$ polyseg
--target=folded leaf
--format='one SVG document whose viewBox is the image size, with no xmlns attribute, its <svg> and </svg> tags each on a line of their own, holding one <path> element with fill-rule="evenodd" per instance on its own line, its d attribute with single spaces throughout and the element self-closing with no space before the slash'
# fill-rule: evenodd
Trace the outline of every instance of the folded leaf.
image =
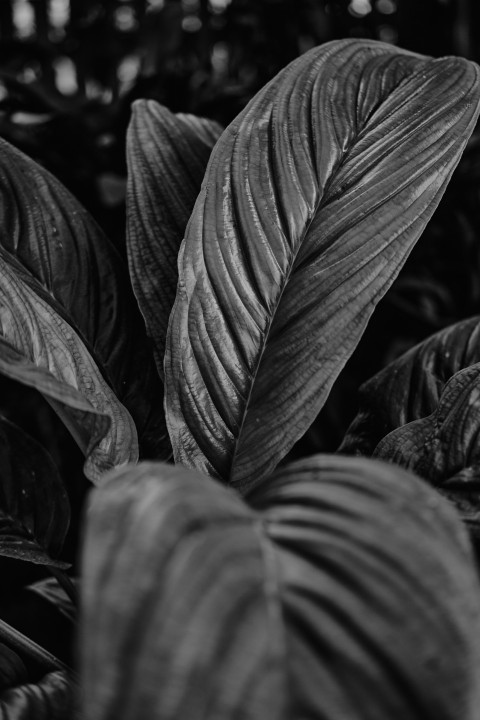
<svg viewBox="0 0 480 720">
<path fill-rule="evenodd" d="M 178 276 L 177 265 L 178 251 L 204 175 L 210 153 L 222 130 L 217 123 L 191 115 L 171 113 L 167 108 L 152 100 L 138 100 L 133 105 L 132 116 L 127 135 L 128 185 L 127 192 L 127 246 L 130 272 L 135 293 L 146 323 L 148 335 L 152 338 L 158 372 L 163 377 L 163 365 L 168 321 L 175 297 Z"/>
<path fill-rule="evenodd" d="M 135 426 L 131 417 L 104 380 L 98 368 L 77 334 L 66 322 L 13 271 L 8 263 L 4 263 L 0 270 L 0 335 L 5 342 L 0 343 L 0 355 L 2 371 L 21 382 L 34 386 L 42 392 L 53 384 L 60 395 L 52 405 L 59 412 L 81 447 L 89 453 L 84 469 L 86 475 L 94 482 L 98 481 L 102 473 L 113 466 L 136 460 L 138 456 L 138 446 Z M 111 423 L 97 446 L 89 435 L 92 428 L 97 434 L 100 422 L 91 416 L 96 413 L 109 416 Z M 62 409 L 66 406 L 81 410 L 80 419 L 74 411 L 73 426 L 69 421 L 70 410 L 65 416 Z M 74 390 L 72 403 L 72 393 L 67 390 L 64 397 L 62 388 L 65 384 Z M 79 394 L 88 402 L 78 407 Z M 48 389 L 45 393 L 47 400 L 52 396 Z M 62 384 L 51 382 L 51 375 Z M 82 419 L 86 416 L 87 424 L 83 426 Z M 105 429 L 105 421 L 101 419 L 100 423 Z"/>
<path fill-rule="evenodd" d="M 21 278 L 73 327 L 80 336 L 118 397 L 131 413 L 143 442 L 144 436 L 150 455 L 166 458 L 170 452 L 162 408 L 163 390 L 155 369 L 151 350 L 130 284 L 127 267 L 95 222 L 73 196 L 49 173 L 4 140 L 0 140 L 0 258 L 14 268 Z"/>
<path fill-rule="evenodd" d="M 319 718 L 439 720 L 475 720 L 480 698 L 480 632 L 479 585 L 467 538 L 453 510 L 435 491 L 401 468 L 374 461 L 330 456 L 315 456 L 280 469 L 245 501 L 229 489 L 185 468 L 149 463 L 117 471 L 92 495 L 83 555 L 83 624 L 79 637 L 84 716 L 93 720 L 137 718 L 140 707 L 144 717 L 163 720 Z"/>
<path fill-rule="evenodd" d="M 362 385 L 359 394 L 359 410 L 338 451 L 347 454 L 372 455 L 376 446 L 384 436 L 403 425 L 430 415 L 437 410 L 440 398 L 447 382 L 456 373 L 480 361 L 480 317 L 474 317 L 455 324 L 436 333 L 404 354 Z"/>
<path fill-rule="evenodd" d="M 36 684 L 27 684 L 12 688 L 0 694 L 0 716 L 6 720 L 71 720 L 73 711 L 73 693 L 71 685 L 66 673 L 60 671 L 47 674 Z"/>
<path fill-rule="evenodd" d="M 68 497 L 54 462 L 43 447 L 19 428 L 4 418 L 0 418 L 0 555 L 39 564 L 65 568 L 69 565 L 55 559 L 60 552 L 69 526 L 70 516 L 70 507 Z"/>
<path fill-rule="evenodd" d="M 218 477 L 245 492 L 273 468 L 308 427 L 321 408 L 334 381 L 356 345 L 375 306 L 391 284 L 435 208 L 475 124 L 479 109 L 480 88 L 478 67 L 461 58 L 430 59 L 388 45 L 364 40 L 346 40 L 326 44 L 297 58 L 256 96 L 224 133 L 216 145 L 180 251 L 178 291 L 168 330 L 165 364 L 167 422 L 176 461 Z"/>
</svg>

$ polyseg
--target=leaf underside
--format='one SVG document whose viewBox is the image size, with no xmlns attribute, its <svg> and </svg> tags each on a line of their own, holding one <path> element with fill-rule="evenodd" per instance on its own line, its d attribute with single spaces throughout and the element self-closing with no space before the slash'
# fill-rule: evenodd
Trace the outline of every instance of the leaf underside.
<svg viewBox="0 0 480 720">
<path fill-rule="evenodd" d="M 132 116 L 127 135 L 128 184 L 127 189 L 127 250 L 132 285 L 145 321 L 148 334 L 152 338 L 157 369 L 162 378 L 166 336 L 169 317 L 174 302 L 178 277 L 177 264 L 178 251 L 203 178 L 211 151 L 222 130 L 216 122 L 186 114 L 174 114 L 154 100 L 137 100 L 132 107 Z"/>
<path fill-rule="evenodd" d="M 133 720 L 142 706 L 143 715 L 167 720 L 239 717 L 260 720 L 296 717 L 437 720 L 439 707 L 445 720 L 475 717 L 480 693 L 478 581 L 465 533 L 452 509 L 431 488 L 400 468 L 375 461 L 329 456 L 316 456 L 280 469 L 249 496 L 249 505 L 228 488 L 186 468 L 147 463 L 117 471 L 92 496 L 83 555 L 81 666 L 85 718 Z"/>
<path fill-rule="evenodd" d="M 179 254 L 179 283 L 168 331 L 165 362 L 167 424 L 176 462 L 195 467 L 234 486 L 244 493 L 270 473 L 319 412 L 337 375 L 354 349 L 375 306 L 391 284 L 435 208 L 476 122 L 480 90 L 477 66 L 456 57 L 435 60 L 370 41 L 348 40 L 330 43 L 310 51 L 292 63 L 264 88 L 222 135 L 215 148 Z"/>
</svg>

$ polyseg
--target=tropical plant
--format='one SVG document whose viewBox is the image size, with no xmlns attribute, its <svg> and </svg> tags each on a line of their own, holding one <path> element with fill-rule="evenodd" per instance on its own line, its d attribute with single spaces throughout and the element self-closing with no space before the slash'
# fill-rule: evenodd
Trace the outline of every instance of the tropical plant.
<svg viewBox="0 0 480 720">
<path fill-rule="evenodd" d="M 78 710 L 84 718 L 369 718 L 474 718 L 480 697 L 480 590 L 470 543 L 454 507 L 424 480 L 437 485 L 446 477 L 470 481 L 475 439 L 476 318 L 432 340 L 408 357 L 403 374 L 397 397 L 386 398 L 392 385 L 376 383 L 392 414 L 377 427 L 377 409 L 362 412 L 375 429 L 350 430 L 338 455 L 316 455 L 291 463 L 290 450 L 312 423 L 361 336 L 377 303 L 389 288 L 432 215 L 473 130 L 480 110 L 480 72 L 475 64 L 456 58 L 433 60 L 380 43 L 348 40 L 329 43 L 304 54 L 273 79 L 224 131 L 212 121 L 172 112 L 153 101 L 135 102 L 128 134 L 127 265 L 79 203 L 47 172 L 5 142 L 0 142 L 0 309 L 0 372 L 4 377 L 43 395 L 85 454 L 84 475 L 98 487 L 90 493 L 79 577 L 73 583 L 62 550 L 70 515 L 79 517 L 71 481 L 62 477 L 45 448 L 7 418 L 1 419 L 0 556 L 42 565 L 56 580 L 44 577 L 31 588 L 71 620 L 78 586 L 81 598 L 78 678 L 59 660 L 4 622 L 0 624 L 3 712 L 7 718 L 69 718 L 73 689 L 80 682 Z M 405 438 L 429 438 L 431 424 L 440 424 L 459 452 L 426 453 L 426 443 L 405 463 Z M 377 459 L 344 457 L 347 452 L 397 460 L 423 477 Z M 402 409 L 410 391 L 417 393 L 413 412 Z M 381 440 L 388 428 L 402 437 Z"/>
</svg>

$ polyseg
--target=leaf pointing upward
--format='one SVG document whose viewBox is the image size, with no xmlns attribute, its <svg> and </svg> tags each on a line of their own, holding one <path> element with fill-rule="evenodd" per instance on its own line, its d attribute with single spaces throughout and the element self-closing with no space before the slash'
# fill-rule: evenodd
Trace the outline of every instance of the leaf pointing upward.
<svg viewBox="0 0 480 720">
<path fill-rule="evenodd" d="M 163 378 L 163 364 L 168 321 L 175 297 L 178 276 L 177 267 L 178 251 L 204 175 L 210 153 L 222 130 L 216 122 L 186 114 L 175 115 L 154 100 L 139 100 L 134 103 L 127 138 L 128 183 L 127 192 L 127 246 L 129 265 L 133 288 L 146 323 L 147 331 L 153 341 L 158 372 Z"/>
<path fill-rule="evenodd" d="M 315 49 L 293 62 L 261 91 L 224 133 L 215 147 L 179 256 L 179 285 L 169 327 L 165 364 L 167 422 L 176 460 L 221 478 L 245 492 L 252 483 L 267 475 L 310 424 L 322 406 L 335 379 L 357 343 L 377 302 L 389 287 L 434 210 L 476 121 L 480 91 L 478 67 L 460 58 L 434 59 L 415 55 L 381 43 L 357 40 L 333 42 Z"/>
</svg>

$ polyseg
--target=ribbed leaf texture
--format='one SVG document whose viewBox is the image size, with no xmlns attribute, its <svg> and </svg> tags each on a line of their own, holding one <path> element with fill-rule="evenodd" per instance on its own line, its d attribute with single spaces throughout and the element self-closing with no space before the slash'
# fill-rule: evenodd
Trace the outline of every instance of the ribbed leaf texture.
<svg viewBox="0 0 480 720">
<path fill-rule="evenodd" d="M 73 693 L 70 681 L 65 672 L 57 671 L 48 674 L 35 684 L 26 684 L 11 688 L 0 694 L 0 717 L 4 720 L 72 720 L 74 710 L 73 703 Z"/>
<path fill-rule="evenodd" d="M 371 456 L 379 442 L 393 430 L 409 423 L 429 416 L 436 411 L 447 384 L 458 372 L 468 370 L 469 366 L 480 362 L 480 317 L 472 317 L 441 330 L 417 345 L 391 363 L 361 386 L 359 393 L 359 408 L 358 413 L 348 430 L 339 449 L 340 453 Z"/>
<path fill-rule="evenodd" d="M 480 341 L 480 317 L 473 317 L 442 330 L 415 347 L 390 364 L 361 387 L 358 413 L 339 449 L 340 453 L 370 455 L 394 462 L 417 473 L 437 487 L 454 502 L 472 532 L 480 540 Z"/>
<path fill-rule="evenodd" d="M 56 178 L 5 141 L 0 139 L 0 259 L 14 268 L 23 281 L 72 327 L 86 345 L 111 387 L 132 415 L 148 457 L 166 458 L 171 452 L 162 408 L 163 388 L 156 371 L 151 348 L 130 284 L 127 266 L 89 214 Z"/>
<path fill-rule="evenodd" d="M 4 418 L 0 418 L 0 556 L 4 556 L 44 565 L 55 566 L 65 568 L 66 564 L 55 559 L 60 552 L 69 526 L 70 516 L 70 507 L 68 497 L 54 462 L 43 447 L 19 428 Z"/>
<path fill-rule="evenodd" d="M 149 463 L 117 471 L 92 495 L 83 556 L 82 625 L 80 634 L 84 716 L 92 720 L 148 718 L 152 720 L 271 720 L 306 718 L 362 720 L 475 720 L 480 698 L 480 630 L 479 585 L 466 535 L 451 506 L 425 483 L 398 467 L 361 458 L 316 456 L 280 469 L 248 498 L 249 506 L 229 488 L 185 468 Z"/>
<path fill-rule="evenodd" d="M 41 297 L 33 290 L 6 261 L 0 268 L 0 367 L 5 368 L 8 375 L 28 385 L 32 384 L 41 391 L 48 383 L 51 376 L 55 377 L 54 391 L 59 393 L 60 404 L 51 403 L 55 410 L 67 407 L 67 426 L 72 429 L 69 419 L 72 394 L 67 388 L 64 400 L 61 393 L 63 386 L 70 386 L 73 391 L 73 422 L 82 433 L 73 433 L 81 448 L 88 451 L 84 471 L 88 478 L 96 482 L 105 470 L 138 458 L 138 443 L 135 425 L 126 408 L 120 403 L 102 375 L 81 339 L 69 324 Z M 92 430 L 97 433 L 99 427 L 97 419 L 92 423 L 93 416 L 96 412 L 109 417 L 110 421 L 98 445 L 93 443 L 88 433 Z M 80 417 L 76 412 L 76 403 L 79 396 L 88 402 L 80 408 L 88 424 L 78 428 Z M 47 391 L 45 395 L 48 401 L 51 394 Z M 84 413 L 90 407 L 91 413 Z"/>
<path fill-rule="evenodd" d="M 375 306 L 391 284 L 435 208 L 476 122 L 480 91 L 478 67 L 456 57 L 435 60 L 370 41 L 344 39 L 314 49 L 293 62 L 255 97 L 222 135 L 215 148 L 180 251 L 178 291 L 168 330 L 165 364 L 167 422 L 176 461 L 218 477 L 245 493 L 272 469 L 308 427 L 323 404 L 334 381 L 356 345 Z"/>
<path fill-rule="evenodd" d="M 138 100 L 133 105 L 127 140 L 128 183 L 127 188 L 127 247 L 130 273 L 135 294 L 146 323 L 147 331 L 153 342 L 157 368 L 162 378 L 166 335 L 170 313 L 174 302 L 178 278 L 177 261 L 179 248 L 205 173 L 211 151 L 223 129 L 213 121 L 186 114 L 174 114 L 154 100 Z"/>
</svg>

